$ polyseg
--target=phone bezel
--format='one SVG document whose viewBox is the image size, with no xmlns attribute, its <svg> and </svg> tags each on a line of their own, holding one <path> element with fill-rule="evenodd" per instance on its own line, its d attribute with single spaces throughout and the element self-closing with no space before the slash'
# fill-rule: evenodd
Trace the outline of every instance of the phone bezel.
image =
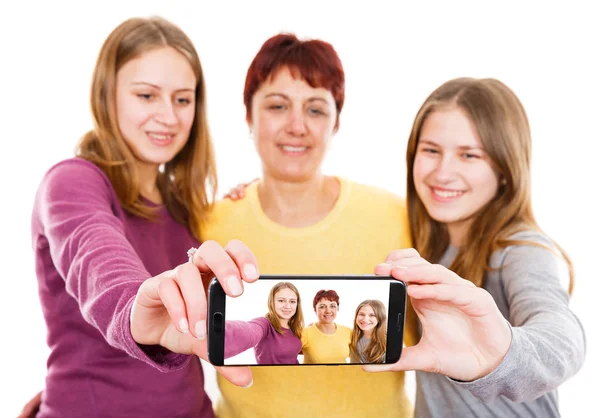
<svg viewBox="0 0 600 418">
<path fill-rule="evenodd" d="M 385 363 L 378 364 L 393 364 L 399 360 L 402 352 L 405 323 L 406 303 L 406 286 L 404 282 L 397 280 L 390 276 L 366 275 L 261 275 L 259 280 L 293 281 L 300 280 L 381 280 L 390 282 L 389 293 L 386 356 Z M 226 295 L 220 283 L 215 277 L 210 283 L 208 289 L 208 316 L 207 320 L 208 330 L 208 358 L 210 363 L 216 366 L 233 367 L 246 365 L 224 364 L 224 350 Z M 330 363 L 302 364 L 272 364 L 249 365 L 253 367 L 294 366 L 339 366 L 357 366 L 361 363 Z M 215 327 L 219 325 L 215 321 L 220 313 L 222 320 L 222 332 L 216 332 Z"/>
</svg>

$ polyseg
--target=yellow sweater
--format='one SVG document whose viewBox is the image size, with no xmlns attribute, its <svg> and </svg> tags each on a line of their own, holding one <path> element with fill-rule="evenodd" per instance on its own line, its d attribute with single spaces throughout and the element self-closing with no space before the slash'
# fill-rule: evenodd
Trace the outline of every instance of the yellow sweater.
<svg viewBox="0 0 600 418">
<path fill-rule="evenodd" d="M 350 355 L 349 342 L 350 344 L 352 333 L 352 329 L 339 324 L 334 334 L 326 334 L 320 331 L 315 323 L 303 329 L 302 334 L 302 341 L 303 363 L 309 364 L 322 363 L 346 363 Z"/>
<path fill-rule="evenodd" d="M 246 198 L 238 201 L 224 200 L 217 203 L 209 220 L 202 228 L 203 240 L 214 240 L 223 245 L 233 239 L 239 239 L 247 245 L 257 257 L 259 269 L 262 274 L 372 274 L 376 264 L 383 262 L 390 251 L 411 246 L 408 220 L 405 202 L 389 192 L 340 178 L 341 186 L 340 195 L 333 209 L 324 219 L 313 225 L 302 228 L 288 228 L 274 222 L 262 211 L 255 182 L 246 188 Z M 217 402 L 216 413 L 219 418 L 255 418 L 259 417 L 296 418 L 327 417 L 331 418 L 366 417 L 412 417 L 412 407 L 404 391 L 404 372 L 366 373 L 358 366 L 312 366 L 274 366 L 252 367 L 254 385 L 247 389 L 234 386 L 218 374 L 218 382 L 222 396 Z"/>
</svg>

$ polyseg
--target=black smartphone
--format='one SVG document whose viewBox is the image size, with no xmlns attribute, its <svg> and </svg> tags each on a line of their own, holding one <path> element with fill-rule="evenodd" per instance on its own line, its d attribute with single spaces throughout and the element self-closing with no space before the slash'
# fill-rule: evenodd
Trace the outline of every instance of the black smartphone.
<svg viewBox="0 0 600 418">
<path fill-rule="evenodd" d="M 213 279 L 208 288 L 208 359 L 214 366 L 334 365 L 392 363 L 397 362 L 402 354 L 406 303 L 406 287 L 404 283 L 388 276 L 364 275 L 262 275 L 257 282 L 244 285 L 244 294 L 235 298 L 227 296 L 217 279 Z"/>
</svg>

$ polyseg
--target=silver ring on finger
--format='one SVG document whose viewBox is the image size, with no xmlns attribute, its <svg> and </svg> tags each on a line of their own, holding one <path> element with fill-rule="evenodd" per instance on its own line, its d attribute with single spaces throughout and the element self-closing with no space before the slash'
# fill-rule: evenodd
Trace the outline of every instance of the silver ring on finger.
<svg viewBox="0 0 600 418">
<path fill-rule="evenodd" d="M 187 251 L 188 260 L 191 264 L 192 262 L 193 256 L 194 254 L 197 250 L 197 248 L 193 247 Z"/>
</svg>

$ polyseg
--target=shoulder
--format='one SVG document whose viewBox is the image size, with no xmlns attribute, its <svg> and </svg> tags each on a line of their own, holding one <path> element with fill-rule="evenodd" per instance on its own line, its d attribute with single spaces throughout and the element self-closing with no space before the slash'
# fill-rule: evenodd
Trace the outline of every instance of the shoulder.
<svg viewBox="0 0 600 418">
<path fill-rule="evenodd" d="M 265 317 L 259 317 L 253 319 L 249 322 L 260 329 L 260 332 L 264 335 L 269 333 L 270 332 L 275 332 L 275 331 L 272 325 L 269 320 Z"/>
<path fill-rule="evenodd" d="M 76 181 L 78 182 L 87 179 L 93 179 L 100 180 L 110 185 L 108 178 L 100 168 L 91 162 L 82 158 L 74 157 L 59 162 L 50 167 L 46 172 L 44 176 L 44 180 L 61 180 Z"/>
<path fill-rule="evenodd" d="M 306 335 L 306 336 L 313 335 L 316 333 L 316 328 L 315 324 L 312 324 L 303 328 L 302 334 L 303 336 Z"/>
<path fill-rule="evenodd" d="M 376 186 L 364 184 L 341 178 L 340 181 L 347 190 L 350 206 L 355 208 L 359 208 L 369 213 L 375 213 L 380 217 L 392 216 L 399 219 L 407 217 L 407 206 L 405 198 L 390 191 Z"/>
<path fill-rule="evenodd" d="M 490 264 L 492 268 L 499 268 L 504 281 L 514 278 L 535 277 L 545 278 L 544 281 L 553 278 L 559 281 L 562 287 L 567 288 L 569 281 L 569 270 L 566 260 L 559 249 L 550 237 L 542 232 L 531 229 L 512 234 L 509 238 L 514 243 L 493 253 Z"/>
<path fill-rule="evenodd" d="M 79 196 L 95 194 L 97 198 L 102 198 L 103 200 L 112 201 L 116 199 L 113 187 L 105 173 L 97 166 L 91 162 L 78 157 L 74 157 L 60 161 L 49 168 L 45 173 L 38 189 L 38 196 L 43 199 L 55 199 L 68 196 L 70 200 L 75 199 Z"/>
<path fill-rule="evenodd" d="M 257 324 L 258 324 L 262 326 L 267 326 L 271 325 L 269 320 L 265 317 L 257 317 L 250 321 Z"/>
<path fill-rule="evenodd" d="M 251 197 L 248 195 L 253 192 L 254 184 L 247 186 L 246 194 L 243 198 L 236 200 L 225 198 L 220 199 L 214 202 L 206 221 L 209 224 L 219 223 L 222 219 L 227 219 L 229 223 L 232 219 L 235 220 L 236 218 L 232 218 L 232 215 L 237 215 L 241 212 L 244 212 L 250 210 L 251 202 Z"/>
<path fill-rule="evenodd" d="M 344 178 L 340 178 L 340 180 L 348 189 L 352 196 L 365 197 L 392 204 L 404 206 L 406 205 L 406 199 L 386 189 L 376 186 L 357 182 Z"/>
<path fill-rule="evenodd" d="M 497 268 L 508 261 L 525 258 L 534 260 L 539 257 L 547 259 L 561 258 L 557 247 L 551 238 L 542 232 L 532 229 L 528 229 L 512 234 L 508 239 L 511 244 L 494 252 L 492 256 L 495 262 Z"/>
<path fill-rule="evenodd" d="M 345 336 L 351 335 L 352 333 L 352 329 L 343 325 L 338 325 L 338 331 L 340 331 L 340 335 Z"/>
</svg>

